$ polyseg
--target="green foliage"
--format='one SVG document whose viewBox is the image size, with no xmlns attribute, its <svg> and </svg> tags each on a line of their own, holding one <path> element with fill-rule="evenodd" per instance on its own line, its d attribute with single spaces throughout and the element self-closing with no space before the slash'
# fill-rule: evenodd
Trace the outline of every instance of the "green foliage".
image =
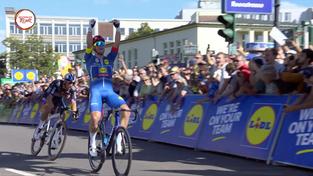
<svg viewBox="0 0 313 176">
<path fill-rule="evenodd" d="M 10 69 L 37 69 L 39 72 L 39 74 L 51 74 L 57 70 L 57 59 L 59 56 L 53 52 L 53 49 L 50 43 L 44 43 L 41 37 L 36 35 L 32 35 L 27 38 L 24 42 L 13 37 L 9 37 L 2 41 L 3 45 L 7 47 L 11 48 L 11 52 L 5 53 L 8 59 L 9 57 Z"/>
<path fill-rule="evenodd" d="M 134 32 L 129 35 L 127 39 L 131 39 L 134 38 L 148 35 L 154 32 L 156 32 L 151 28 L 149 27 L 148 23 L 142 23 L 140 28 L 136 31 L 138 32 Z"/>
</svg>

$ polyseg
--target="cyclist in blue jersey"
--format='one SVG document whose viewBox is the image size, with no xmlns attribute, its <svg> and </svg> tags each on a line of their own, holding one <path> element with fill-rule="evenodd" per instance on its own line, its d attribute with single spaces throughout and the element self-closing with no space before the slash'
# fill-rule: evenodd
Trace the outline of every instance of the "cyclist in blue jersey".
<svg viewBox="0 0 313 176">
<path fill-rule="evenodd" d="M 86 63 L 86 67 L 88 71 L 90 79 L 90 93 L 89 100 L 91 116 L 90 129 L 89 127 L 90 141 L 89 152 L 91 156 L 97 156 L 96 145 L 96 133 L 98 126 L 98 122 L 101 120 L 102 104 L 103 99 L 111 108 L 119 108 L 129 110 L 129 108 L 123 98 L 118 95 L 113 91 L 112 84 L 112 79 L 113 67 L 114 61 L 118 53 L 119 46 L 120 42 L 120 22 L 117 20 L 113 20 L 113 24 L 116 29 L 115 40 L 114 44 L 112 45 L 111 52 L 106 56 L 104 55 L 105 47 L 105 40 L 102 36 L 98 35 L 92 37 L 92 29 L 95 24 L 95 20 L 90 20 L 90 26 L 87 35 L 87 46 L 84 58 Z M 127 128 L 130 114 L 128 111 L 121 111 L 121 126 Z M 94 54 L 91 52 L 94 51 Z"/>
</svg>

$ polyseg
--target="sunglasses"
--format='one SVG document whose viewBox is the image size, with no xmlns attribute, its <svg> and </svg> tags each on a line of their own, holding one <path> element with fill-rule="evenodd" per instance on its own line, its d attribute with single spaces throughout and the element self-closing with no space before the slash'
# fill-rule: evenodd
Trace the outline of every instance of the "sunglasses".
<svg viewBox="0 0 313 176">
<path fill-rule="evenodd" d="M 94 45 L 95 46 L 97 46 L 100 47 L 98 46 L 103 47 L 105 46 L 105 42 L 101 41 L 97 41 Z"/>
</svg>

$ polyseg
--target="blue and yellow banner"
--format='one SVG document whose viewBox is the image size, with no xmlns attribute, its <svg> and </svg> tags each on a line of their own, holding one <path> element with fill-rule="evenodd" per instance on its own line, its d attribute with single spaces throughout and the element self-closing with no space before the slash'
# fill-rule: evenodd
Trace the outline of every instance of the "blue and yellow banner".
<svg viewBox="0 0 313 176">
<path fill-rule="evenodd" d="M 21 70 L 12 69 L 11 73 L 12 79 L 12 80 L 14 83 L 19 82 L 29 82 L 38 81 L 38 70 L 34 69 L 30 70 L 26 69 L 19 69 Z"/>
<path fill-rule="evenodd" d="M 287 100 L 287 96 L 272 96 L 250 97 L 243 96 L 233 101 L 225 99 L 216 104 L 210 104 L 205 114 L 203 130 L 198 141 L 199 141 L 198 148 L 205 150 L 221 152 L 231 154 L 264 160 L 267 159 L 273 139 L 281 113 L 283 105 Z"/>
<path fill-rule="evenodd" d="M 274 152 L 273 160 L 277 162 L 281 162 L 286 163 L 293 165 L 300 166 L 313 169 L 313 164 L 312 160 L 313 154 L 313 108 L 309 109 L 305 109 L 298 111 L 285 114 L 283 127 L 281 131 L 276 149 Z"/>
</svg>

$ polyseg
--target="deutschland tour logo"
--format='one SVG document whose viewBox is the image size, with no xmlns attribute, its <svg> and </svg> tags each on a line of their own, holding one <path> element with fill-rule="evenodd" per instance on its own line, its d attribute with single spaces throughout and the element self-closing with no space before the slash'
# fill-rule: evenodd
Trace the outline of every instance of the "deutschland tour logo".
<svg viewBox="0 0 313 176">
<path fill-rule="evenodd" d="M 30 29 L 34 26 L 36 22 L 36 18 L 34 13 L 30 10 L 26 9 L 20 9 L 15 15 L 15 25 L 21 30 L 26 30 Z"/>
</svg>

